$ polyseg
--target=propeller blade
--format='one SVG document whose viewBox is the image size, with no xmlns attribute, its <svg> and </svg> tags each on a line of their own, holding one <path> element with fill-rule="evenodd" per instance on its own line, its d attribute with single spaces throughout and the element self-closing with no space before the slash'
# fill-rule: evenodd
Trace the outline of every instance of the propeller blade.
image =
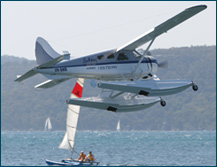
<svg viewBox="0 0 217 167">
<path fill-rule="evenodd" d="M 147 55 L 150 56 L 151 56 L 151 52 L 149 51 L 147 51 Z"/>
<path fill-rule="evenodd" d="M 159 68 L 168 68 L 168 61 L 162 61 L 164 62 L 160 62 L 158 65 Z"/>
</svg>

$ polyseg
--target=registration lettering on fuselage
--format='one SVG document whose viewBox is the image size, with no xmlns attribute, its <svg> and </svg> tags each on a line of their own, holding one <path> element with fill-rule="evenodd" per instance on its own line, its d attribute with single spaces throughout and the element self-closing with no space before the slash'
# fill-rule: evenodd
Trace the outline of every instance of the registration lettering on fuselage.
<svg viewBox="0 0 217 167">
<path fill-rule="evenodd" d="M 67 67 L 58 67 L 60 68 L 55 68 L 55 72 L 63 72 L 67 71 Z"/>
</svg>

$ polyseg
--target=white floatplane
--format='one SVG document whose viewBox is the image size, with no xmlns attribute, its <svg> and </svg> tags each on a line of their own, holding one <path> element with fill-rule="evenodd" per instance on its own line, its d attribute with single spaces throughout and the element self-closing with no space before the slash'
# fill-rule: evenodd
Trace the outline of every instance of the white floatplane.
<svg viewBox="0 0 217 167">
<path fill-rule="evenodd" d="M 152 44 L 157 37 L 167 32 L 171 29 L 199 13 L 208 7 L 205 5 L 198 5 L 186 9 L 178 14 L 157 26 L 128 43 L 118 48 L 111 50 L 90 55 L 78 58 L 70 58 L 69 52 L 64 52 L 62 55 L 58 53 L 42 38 L 38 37 L 36 41 L 35 52 L 36 60 L 38 65 L 23 75 L 14 80 L 20 82 L 39 73 L 50 79 L 34 87 L 44 89 L 49 88 L 68 80 L 72 78 L 78 78 L 91 79 L 99 83 L 97 84 L 98 88 L 110 90 L 111 94 L 107 97 L 96 97 L 76 99 L 71 98 L 67 102 L 68 104 L 72 104 L 111 111 L 123 112 L 126 111 L 134 111 L 147 108 L 159 102 L 165 107 L 166 103 L 161 97 L 178 93 L 192 86 L 194 91 L 198 91 L 198 87 L 192 80 L 160 80 L 156 75 L 158 68 L 165 67 L 166 63 L 165 62 L 159 63 L 156 58 L 149 55 L 149 50 Z M 139 47 L 149 42 L 149 43 L 144 53 L 139 53 Z M 129 99 L 124 96 L 119 97 L 125 93 L 132 93 L 131 99 Z"/>
</svg>

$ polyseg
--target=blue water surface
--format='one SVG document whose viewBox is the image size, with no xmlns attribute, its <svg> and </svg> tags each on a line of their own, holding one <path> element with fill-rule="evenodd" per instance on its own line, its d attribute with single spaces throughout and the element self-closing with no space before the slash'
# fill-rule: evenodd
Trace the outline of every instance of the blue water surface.
<svg viewBox="0 0 217 167">
<path fill-rule="evenodd" d="M 190 131 L 176 132 L 172 131 L 168 132 L 156 131 L 122 131 L 118 132 L 114 131 L 78 131 L 77 133 L 75 147 L 76 152 L 84 151 L 87 155 L 90 149 L 100 163 L 101 166 L 175 166 L 216 166 L 216 131 L 206 132 L 208 131 Z M 61 142 L 65 132 L 63 131 L 51 131 L 47 132 L 37 131 L 38 132 L 30 131 L 3 131 L 1 134 L 1 166 L 46 166 L 45 159 L 48 159 L 56 161 L 60 161 L 65 158 L 69 158 L 71 154 L 69 150 L 58 149 L 58 147 Z M 78 156 L 75 152 L 72 157 L 77 158 Z"/>
</svg>

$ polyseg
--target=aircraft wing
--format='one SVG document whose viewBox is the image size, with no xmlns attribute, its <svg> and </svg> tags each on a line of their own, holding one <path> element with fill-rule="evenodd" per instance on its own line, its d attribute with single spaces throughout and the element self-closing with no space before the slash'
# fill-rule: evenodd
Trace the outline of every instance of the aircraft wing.
<svg viewBox="0 0 217 167">
<path fill-rule="evenodd" d="M 63 78 L 63 79 L 49 80 L 46 81 L 35 86 L 35 88 L 43 88 L 44 89 L 52 87 L 57 85 L 71 78 Z"/>
<path fill-rule="evenodd" d="M 140 36 L 132 41 L 117 49 L 117 52 L 123 50 L 133 50 L 154 39 L 158 36 L 164 33 L 181 23 L 195 15 L 200 12 L 207 8 L 207 6 L 205 5 L 200 5 L 192 7 L 186 9 L 182 12 L 164 22 L 156 27 L 145 33 Z"/>
</svg>

